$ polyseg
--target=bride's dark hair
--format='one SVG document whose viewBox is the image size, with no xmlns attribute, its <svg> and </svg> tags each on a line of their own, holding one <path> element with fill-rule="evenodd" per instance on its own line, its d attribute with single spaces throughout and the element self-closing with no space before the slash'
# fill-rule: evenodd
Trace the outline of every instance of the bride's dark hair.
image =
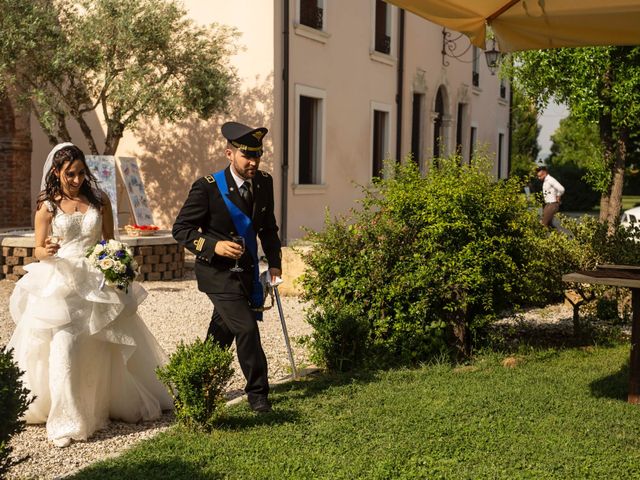
<svg viewBox="0 0 640 480">
<path fill-rule="evenodd" d="M 64 147 L 55 153 L 51 167 L 46 175 L 44 190 L 40 192 L 37 201 L 36 210 L 38 210 L 44 201 L 49 201 L 56 209 L 56 200 L 64 197 L 64 195 L 59 177 L 53 172 L 56 171 L 61 175 L 64 163 L 71 163 L 79 159 L 82 163 L 85 171 L 85 179 L 80 188 L 80 193 L 88 199 L 89 203 L 98 209 L 101 209 L 102 205 L 96 178 L 90 171 L 83 153 L 77 146 L 73 145 Z"/>
</svg>

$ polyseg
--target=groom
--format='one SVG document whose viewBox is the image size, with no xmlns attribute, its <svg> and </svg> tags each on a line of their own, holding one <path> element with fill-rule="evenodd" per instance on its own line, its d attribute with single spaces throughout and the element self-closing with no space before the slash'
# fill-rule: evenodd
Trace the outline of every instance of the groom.
<svg viewBox="0 0 640 480">
<path fill-rule="evenodd" d="M 260 413 L 272 411 L 268 397 L 269 389 L 266 358 L 261 344 L 257 320 L 262 319 L 259 310 L 264 300 L 262 288 L 258 279 L 257 236 L 267 259 L 272 278 L 281 276 L 281 245 L 274 213 L 273 180 L 269 174 L 258 169 L 263 151 L 262 141 L 267 132 L 266 128 L 252 128 L 236 122 L 226 122 L 220 130 L 227 141 L 224 153 L 230 164 L 226 169 L 203 177 L 195 181 L 174 223 L 172 233 L 175 239 L 196 255 L 195 272 L 199 290 L 207 294 L 213 304 L 214 308 L 207 334 L 223 347 L 229 347 L 235 339 L 239 363 L 247 382 L 245 389 L 251 409 Z M 244 237 L 245 248 L 231 239 L 236 236 Z M 237 260 L 242 272 L 231 271 Z"/>
</svg>

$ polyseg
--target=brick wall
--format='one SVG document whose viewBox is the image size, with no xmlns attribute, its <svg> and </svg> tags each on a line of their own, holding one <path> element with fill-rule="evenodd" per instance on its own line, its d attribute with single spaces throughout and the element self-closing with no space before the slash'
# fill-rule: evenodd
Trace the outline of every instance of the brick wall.
<svg viewBox="0 0 640 480">
<path fill-rule="evenodd" d="M 183 278 L 185 259 L 184 248 L 176 244 L 165 245 L 133 246 L 133 254 L 140 267 L 140 274 L 137 278 L 138 281 L 167 280 Z M 25 246 L 3 246 L 0 258 L 0 278 L 5 278 L 12 281 L 16 281 L 25 274 L 24 266 L 38 261 L 34 256 L 34 248 Z"/>
<path fill-rule="evenodd" d="M 28 113 L 15 111 L 8 97 L 0 95 L 0 173 L 0 190 L 2 197 L 0 204 L 0 228 L 29 227 L 32 223 L 31 198 L 31 140 L 25 115 L 28 119 Z"/>
</svg>

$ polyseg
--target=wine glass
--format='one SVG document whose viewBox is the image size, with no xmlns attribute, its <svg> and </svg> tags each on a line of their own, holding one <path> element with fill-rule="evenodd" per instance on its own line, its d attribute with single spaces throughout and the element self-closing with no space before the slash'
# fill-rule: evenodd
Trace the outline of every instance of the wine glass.
<svg viewBox="0 0 640 480">
<path fill-rule="evenodd" d="M 242 247 L 243 253 L 245 248 L 245 244 L 244 237 L 240 236 L 231 236 L 231 241 L 238 244 Z M 230 268 L 230 271 L 235 272 L 242 272 L 244 271 L 242 267 L 240 267 L 238 263 L 239 259 L 237 258 L 236 257 L 234 267 Z"/>
</svg>

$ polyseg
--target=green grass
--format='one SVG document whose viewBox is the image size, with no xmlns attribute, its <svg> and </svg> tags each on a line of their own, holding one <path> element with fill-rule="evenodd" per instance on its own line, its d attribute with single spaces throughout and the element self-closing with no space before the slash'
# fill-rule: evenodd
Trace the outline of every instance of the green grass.
<svg viewBox="0 0 640 480">
<path fill-rule="evenodd" d="M 456 368 L 441 364 L 413 370 L 398 370 L 353 377 L 326 376 L 277 387 L 273 395 L 275 413 L 255 417 L 244 404 L 230 409 L 224 424 L 208 435 L 178 427 L 142 443 L 117 458 L 93 465 L 72 478 L 77 479 L 165 478 L 172 479 L 354 479 L 477 478 L 510 479 L 640 478 L 640 406 L 626 404 L 628 344 L 611 347 L 540 351 L 526 355 L 515 368 L 502 367 L 499 356 L 485 356 L 470 367 Z"/>
<path fill-rule="evenodd" d="M 626 195 L 622 197 L 622 209 L 625 210 L 632 208 L 636 206 L 640 206 L 640 196 L 639 196 Z"/>
</svg>

